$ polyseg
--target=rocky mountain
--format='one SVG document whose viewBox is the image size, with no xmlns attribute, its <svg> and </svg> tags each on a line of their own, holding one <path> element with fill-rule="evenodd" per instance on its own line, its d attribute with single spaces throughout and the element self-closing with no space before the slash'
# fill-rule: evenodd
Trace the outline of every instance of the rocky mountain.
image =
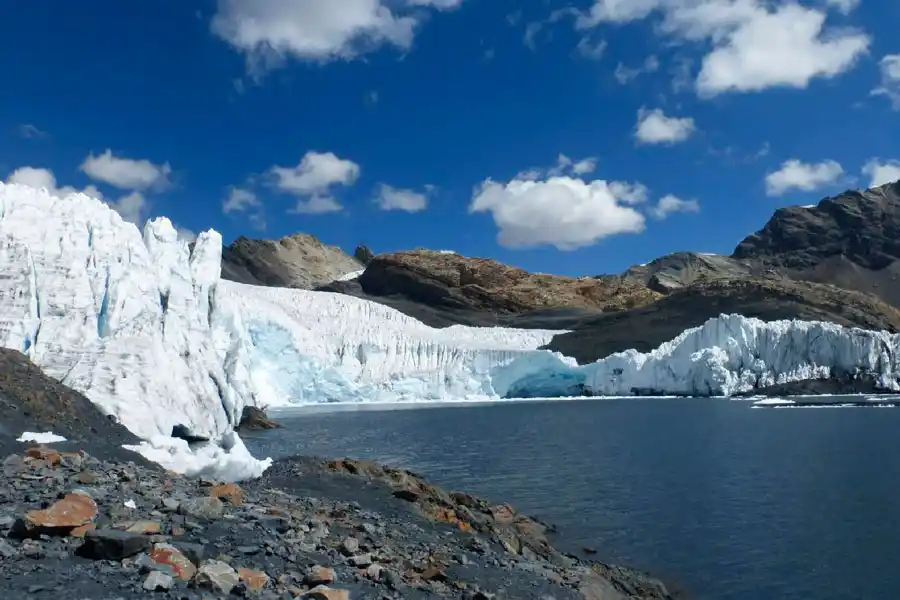
<svg viewBox="0 0 900 600">
<path fill-rule="evenodd" d="M 241 237 L 222 249 L 222 278 L 237 282 L 264 286 L 312 289 L 364 268 L 361 262 L 337 247 L 324 244 L 314 236 L 300 233 L 275 240 L 255 240 Z"/>
<path fill-rule="evenodd" d="M 581 363 L 592 361 L 632 348 L 645 353 L 676 337 L 687 328 L 701 326 L 707 319 L 723 314 L 735 313 L 768 321 L 783 319 L 823 320 L 841 325 L 896 332 L 900 331 L 900 311 L 870 294 L 847 290 L 831 285 L 785 279 L 748 278 L 744 279 L 720 279 L 699 282 L 676 291 L 649 305 L 630 310 L 598 315 L 581 321 L 572 332 L 556 336 L 546 347 L 577 359 Z"/>
<path fill-rule="evenodd" d="M 362 275 L 354 281 L 333 282 L 317 289 L 351 294 L 384 303 L 434 326 L 458 324 L 481 325 L 499 325 L 540 328 L 567 328 L 587 317 L 604 312 L 624 310 L 654 302 L 661 295 L 642 284 L 626 281 L 619 277 L 589 277 L 575 278 L 529 272 L 488 259 L 465 257 L 459 254 L 425 250 L 416 250 L 374 256 Z"/>
<path fill-rule="evenodd" d="M 744 262 L 728 256 L 704 253 L 678 252 L 661 257 L 643 265 L 638 265 L 630 268 L 620 275 L 626 281 L 643 285 L 656 292 L 666 294 L 699 282 L 720 279 L 737 279 L 752 276 L 757 270 L 756 266 L 749 262 Z"/>
<path fill-rule="evenodd" d="M 874 294 L 895 306 L 900 306 L 900 191 L 900 181 L 863 191 L 848 191 L 834 197 L 826 198 L 814 206 L 795 206 L 779 209 L 762 229 L 744 239 L 737 247 L 732 256 L 736 260 L 749 262 L 778 272 L 793 279 L 827 283 Z"/>
</svg>

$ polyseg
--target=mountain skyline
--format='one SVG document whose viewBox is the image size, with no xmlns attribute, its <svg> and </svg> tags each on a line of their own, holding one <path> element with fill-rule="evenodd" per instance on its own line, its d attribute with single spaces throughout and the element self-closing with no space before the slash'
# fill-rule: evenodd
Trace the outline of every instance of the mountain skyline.
<svg viewBox="0 0 900 600">
<path fill-rule="evenodd" d="M 351 252 L 358 242 L 381 252 L 424 246 L 491 258 L 530 270 L 575 275 L 619 271 L 676 250 L 729 253 L 747 233 L 759 229 L 779 206 L 816 203 L 823 196 L 900 179 L 897 111 L 900 107 L 900 48 L 888 33 L 900 15 L 900 6 L 872 1 L 657 0 L 558 2 L 486 2 L 482 0 L 212 1 L 134 6 L 99 0 L 78 9 L 58 0 L 18 7 L 14 17 L 0 22 L 0 47 L 6 81 L 0 100 L 0 178 L 60 191 L 82 190 L 104 199 L 130 221 L 168 215 L 186 235 L 214 227 L 229 241 L 239 236 L 276 238 L 303 231 Z"/>
</svg>

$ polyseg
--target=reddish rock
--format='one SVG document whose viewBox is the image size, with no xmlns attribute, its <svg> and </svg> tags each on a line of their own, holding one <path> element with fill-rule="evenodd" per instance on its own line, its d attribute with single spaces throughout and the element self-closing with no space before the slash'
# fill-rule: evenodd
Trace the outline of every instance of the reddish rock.
<svg viewBox="0 0 900 600">
<path fill-rule="evenodd" d="M 29 511 L 23 519 L 19 519 L 13 529 L 13 534 L 22 537 L 30 537 L 41 534 L 58 535 L 67 535 L 75 529 L 93 522 L 98 513 L 98 508 L 95 502 L 86 492 L 72 492 L 46 509 Z"/>
<path fill-rule="evenodd" d="M 264 572 L 246 568 L 238 568 L 238 574 L 239 580 L 245 583 L 248 589 L 255 591 L 263 588 L 269 582 L 269 578 Z"/>
<path fill-rule="evenodd" d="M 237 507 L 241 505 L 243 501 L 243 491 L 237 484 L 232 483 L 220 484 L 211 488 L 209 495 L 222 501 L 230 503 L 233 506 Z"/>
<path fill-rule="evenodd" d="M 305 593 L 300 597 L 306 600 L 350 600 L 350 595 L 347 590 L 335 589 L 323 585 L 319 585 Z"/>
<path fill-rule="evenodd" d="M 148 535 L 161 533 L 161 527 L 160 523 L 153 521 L 145 521 L 130 521 L 122 523 L 116 527 L 129 532 L 136 533 L 146 534 Z"/>
<path fill-rule="evenodd" d="M 179 579 L 187 581 L 193 578 L 197 571 L 195 566 L 177 547 L 164 543 L 156 543 L 148 556 L 157 564 L 166 565 L 172 568 Z"/>
<path fill-rule="evenodd" d="M 58 466 L 62 462 L 62 458 L 60 454 L 57 450 L 43 446 L 29 448 L 26 452 L 26 456 L 34 461 L 42 461 L 45 466 L 52 467 Z"/>
<path fill-rule="evenodd" d="M 310 586 L 315 586 L 325 584 L 332 584 L 335 580 L 335 571 L 331 568 L 317 565 L 312 567 L 311 567 L 305 576 L 305 583 Z"/>
</svg>

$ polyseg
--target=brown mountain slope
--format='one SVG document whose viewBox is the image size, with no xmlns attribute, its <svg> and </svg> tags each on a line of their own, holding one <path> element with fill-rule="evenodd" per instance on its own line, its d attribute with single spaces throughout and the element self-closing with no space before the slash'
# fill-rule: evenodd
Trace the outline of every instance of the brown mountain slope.
<svg viewBox="0 0 900 600">
<path fill-rule="evenodd" d="M 375 256 L 358 280 L 364 292 L 372 296 L 401 295 L 411 300 L 437 306 L 515 314 L 550 308 L 580 308 L 606 311 L 627 309 L 654 301 L 660 295 L 642 285 L 624 281 L 616 277 L 597 278 L 589 277 L 575 278 L 529 272 L 488 259 L 464 257 L 458 254 L 423 250 L 417 250 Z"/>
<path fill-rule="evenodd" d="M 353 272 L 364 269 L 362 263 L 337 247 L 324 244 L 314 236 L 306 234 L 296 234 L 276 240 L 254 240 L 241 237 L 223 249 L 222 264 L 222 277 L 228 280 L 256 285 L 310 289 L 327 283 Z"/>
<path fill-rule="evenodd" d="M 631 348 L 646 352 L 677 336 L 685 329 L 698 326 L 707 320 L 724 313 L 735 313 L 766 320 L 789 319 L 820 320 L 868 329 L 900 331 L 900 311 L 873 296 L 828 285 L 779 279 L 729 280 L 722 279 L 698 283 L 670 294 L 651 305 L 617 313 L 602 315 L 586 320 L 573 332 L 556 336 L 547 347 L 577 359 L 581 363 L 592 361 Z"/>
</svg>

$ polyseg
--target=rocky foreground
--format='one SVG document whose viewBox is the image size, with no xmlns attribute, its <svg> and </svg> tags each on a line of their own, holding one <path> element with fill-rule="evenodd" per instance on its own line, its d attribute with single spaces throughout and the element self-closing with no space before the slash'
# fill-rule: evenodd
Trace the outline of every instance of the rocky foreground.
<svg viewBox="0 0 900 600">
<path fill-rule="evenodd" d="M 465 494 L 449 494 L 410 473 L 363 462 L 296 458 L 278 463 L 260 480 L 239 484 L 187 479 L 151 466 L 100 460 L 81 451 L 67 452 L 44 446 L 34 446 L 4 458 L 0 505 L 0 597 L 15 599 L 51 597 L 106 599 L 152 597 L 193 599 L 241 596 L 276 599 L 301 598 L 324 600 L 407 598 L 646 600 L 672 598 L 662 583 L 635 571 L 586 561 L 556 552 L 547 539 L 547 527 L 504 504 L 494 505 Z"/>
<path fill-rule="evenodd" d="M 493 504 L 465 494 L 449 493 L 408 472 L 359 461 L 294 458 L 278 461 L 259 479 L 238 484 L 189 479 L 165 470 L 120 447 L 137 440 L 120 425 L 101 414 L 84 396 L 46 376 L 19 351 L 0 350 L 0 598 L 13 600 L 57 597 L 98 600 L 147 597 L 199 599 L 243 596 L 267 599 L 307 598 L 316 600 L 452 598 L 530 600 L 662 600 L 672 598 L 662 583 L 633 570 L 594 563 L 560 553 L 549 543 L 550 528 L 504 504 Z M 22 431 L 52 432 L 66 436 L 67 441 L 45 446 L 16 441 Z M 242 425 L 249 430 L 278 426 L 259 411 L 247 411 Z"/>
</svg>

